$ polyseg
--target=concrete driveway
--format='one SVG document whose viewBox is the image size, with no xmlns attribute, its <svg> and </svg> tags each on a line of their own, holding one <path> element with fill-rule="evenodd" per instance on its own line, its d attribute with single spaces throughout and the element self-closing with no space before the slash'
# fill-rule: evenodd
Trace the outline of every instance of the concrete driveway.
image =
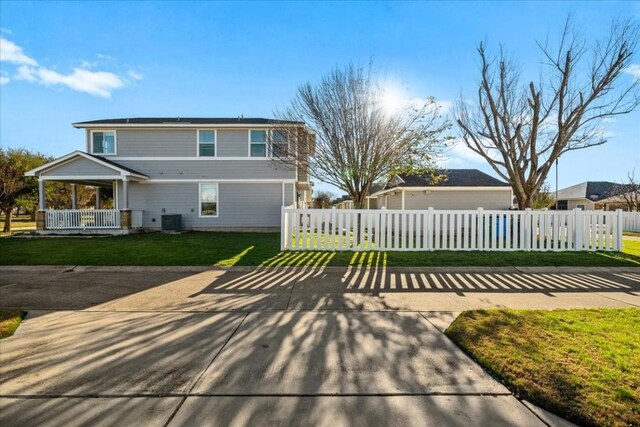
<svg viewBox="0 0 640 427">
<path fill-rule="evenodd" d="M 115 424 L 174 425 L 534 425 L 557 424 L 562 422 L 525 406 L 452 344 L 442 332 L 462 309 L 492 307 L 545 308 L 640 306 L 640 269 L 432 269 L 305 268 L 216 270 L 201 268 L 109 268 L 71 267 L 2 267 L 0 277 L 0 308 L 27 308 L 30 314 L 13 337 L 0 341 L 0 425 L 111 425 Z"/>
</svg>

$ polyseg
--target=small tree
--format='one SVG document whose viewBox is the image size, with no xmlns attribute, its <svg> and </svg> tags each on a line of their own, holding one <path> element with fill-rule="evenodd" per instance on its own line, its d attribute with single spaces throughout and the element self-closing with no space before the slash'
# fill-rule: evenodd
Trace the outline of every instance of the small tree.
<svg viewBox="0 0 640 427">
<path fill-rule="evenodd" d="M 326 191 L 318 191 L 313 199 L 313 207 L 320 209 L 326 209 L 330 207 L 332 200 L 334 196 L 333 193 Z"/>
<path fill-rule="evenodd" d="M 630 65 L 638 42 L 638 25 L 631 21 L 613 22 L 607 40 L 588 44 L 574 34 L 568 19 L 557 45 L 554 49 L 549 43 L 539 44 L 545 63 L 544 77 L 540 82 L 521 85 L 519 72 L 502 51 L 494 59 L 488 55 L 483 44 L 479 45 L 480 64 L 480 80 L 475 104 L 461 99 L 457 105 L 455 115 L 464 142 L 470 149 L 484 158 L 497 174 L 511 184 L 520 209 L 534 206 L 534 200 L 554 163 L 560 156 L 568 152 L 604 144 L 607 140 L 603 127 L 606 119 L 631 112 L 640 103 L 639 80 L 630 76 L 631 82 L 626 82 L 623 76 Z"/>
<path fill-rule="evenodd" d="M 552 207 L 556 201 L 554 196 L 550 193 L 550 189 L 548 184 L 544 184 L 538 192 L 534 198 L 533 205 L 532 207 L 535 209 L 544 209 Z"/>
<path fill-rule="evenodd" d="M 6 149 L 0 148 L 0 212 L 4 213 L 5 217 L 3 231 L 7 232 L 11 231 L 11 219 L 13 210 L 16 206 L 19 199 L 35 192 L 36 198 L 38 191 L 37 179 L 24 176 L 25 172 L 41 165 L 52 159 L 44 154 L 31 152 L 25 149 Z"/>
<path fill-rule="evenodd" d="M 274 135 L 273 145 L 281 161 L 294 163 L 321 181 L 331 184 L 348 193 L 356 208 L 363 208 L 370 186 L 375 182 L 387 179 L 395 173 L 406 172 L 423 172 L 433 167 L 433 160 L 445 148 L 447 139 L 442 135 L 451 126 L 441 116 L 436 102 L 432 97 L 418 104 L 399 104 L 395 110 L 390 109 L 385 90 L 372 75 L 370 67 L 367 73 L 363 68 L 350 65 L 343 68 L 336 68 L 320 80 L 317 84 L 307 83 L 299 87 L 289 107 L 275 114 L 283 125 Z M 314 133 L 315 140 L 309 140 L 308 133 L 299 131 L 302 122 Z M 288 141 L 288 149 L 283 151 L 281 141 L 284 135 Z"/>
</svg>

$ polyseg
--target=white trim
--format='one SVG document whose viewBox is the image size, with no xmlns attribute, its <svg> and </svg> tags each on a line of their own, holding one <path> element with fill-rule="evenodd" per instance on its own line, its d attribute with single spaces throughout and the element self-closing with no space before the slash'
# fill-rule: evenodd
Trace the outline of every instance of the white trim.
<svg viewBox="0 0 640 427">
<path fill-rule="evenodd" d="M 220 213 L 220 208 L 219 210 L 220 203 L 220 199 L 219 186 L 217 182 L 200 182 L 198 186 L 198 193 L 199 215 L 200 218 L 218 218 Z M 202 199 L 201 201 L 202 186 L 203 184 L 210 185 L 216 185 L 216 215 L 202 215 Z"/>
<path fill-rule="evenodd" d="M 105 156 L 117 156 L 117 129 L 94 129 L 90 131 L 89 142 L 90 154 Z M 93 147 L 93 134 L 97 132 L 103 132 L 101 133 L 113 132 L 114 138 L 114 153 L 95 153 Z"/>
<path fill-rule="evenodd" d="M 391 193 L 401 191 L 413 192 L 416 191 L 486 191 L 512 191 L 512 187 L 508 186 L 484 187 L 476 186 L 452 186 L 448 187 L 440 186 L 434 186 L 430 187 L 426 186 L 422 187 L 406 187 L 401 186 L 383 190 L 382 190 L 372 194 L 370 197 L 376 197 L 387 193 Z"/>
<path fill-rule="evenodd" d="M 268 160 L 274 160 L 267 157 L 231 157 L 217 156 L 217 151 L 215 157 L 199 157 L 201 156 L 195 157 L 118 157 L 113 159 L 114 161 L 118 160 L 125 161 L 192 161 L 196 160 L 205 161 L 248 160 L 257 160 L 261 161 Z"/>
<path fill-rule="evenodd" d="M 113 176 L 107 175 L 103 175 L 83 176 L 77 175 L 79 176 L 40 176 L 39 178 L 42 180 L 52 180 L 50 181 L 62 180 L 108 180 L 106 181 L 113 180 L 123 180 L 127 178 L 122 175 Z"/>
<path fill-rule="evenodd" d="M 197 158 L 207 159 L 211 159 L 217 157 L 218 157 L 218 151 L 217 142 L 218 138 L 216 129 L 208 128 L 196 129 L 196 150 Z M 214 135 L 214 140 L 213 144 L 214 148 L 214 156 L 200 156 L 200 144 L 201 146 L 200 137 L 200 131 L 213 131 Z M 212 143 L 203 143 L 209 145 Z"/>
<path fill-rule="evenodd" d="M 118 172 L 123 176 L 128 176 L 137 177 L 143 179 L 147 179 L 147 176 L 130 172 L 115 165 L 103 161 L 93 156 L 78 150 L 61 157 L 41 166 L 25 172 L 25 176 L 35 176 L 39 173 L 50 169 L 54 169 L 67 163 L 73 161 L 76 156 L 79 156 L 83 158 L 94 162 Z"/>
<path fill-rule="evenodd" d="M 296 180 L 290 179 L 151 179 L 139 182 L 139 184 L 162 184 L 167 183 L 171 184 L 178 183 L 247 183 L 258 184 L 265 183 L 263 184 L 274 183 L 290 183 L 294 184 Z"/>
</svg>

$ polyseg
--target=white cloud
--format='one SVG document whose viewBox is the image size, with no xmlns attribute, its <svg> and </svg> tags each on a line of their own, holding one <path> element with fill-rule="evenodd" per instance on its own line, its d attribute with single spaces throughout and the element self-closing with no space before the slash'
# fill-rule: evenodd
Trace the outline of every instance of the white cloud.
<svg viewBox="0 0 640 427">
<path fill-rule="evenodd" d="M 9 83 L 10 79 L 9 77 L 4 76 L 0 76 L 0 85 L 3 85 Z"/>
<path fill-rule="evenodd" d="M 143 78 L 142 74 L 139 73 L 133 70 L 129 70 L 127 74 L 130 79 L 135 80 L 140 80 Z"/>
<path fill-rule="evenodd" d="M 105 71 L 94 71 L 90 69 L 98 64 L 82 61 L 80 67 L 76 67 L 69 73 L 63 73 L 41 66 L 34 59 L 29 57 L 22 52 L 22 48 L 3 38 L 0 38 L 2 51 L 1 60 L 7 62 L 18 65 L 14 78 L 18 80 L 41 84 L 45 86 L 64 86 L 76 91 L 100 97 L 109 98 L 114 90 L 122 88 L 136 80 L 142 79 L 142 75 L 132 70 L 125 75 L 120 75 Z M 10 79 L 3 77 L 2 84 L 8 83 Z"/>
<path fill-rule="evenodd" d="M 483 157 L 471 150 L 461 139 L 457 139 L 450 149 L 445 154 L 443 158 L 439 163 L 443 166 L 447 167 L 456 166 L 463 166 L 472 163 L 472 164 L 485 163 L 486 161 Z"/>
<path fill-rule="evenodd" d="M 68 74 L 62 74 L 42 67 L 37 70 L 38 81 L 43 84 L 48 86 L 53 85 L 63 85 L 79 92 L 82 92 L 97 96 L 109 98 L 113 90 L 121 88 L 125 86 L 125 81 L 117 75 L 109 72 L 93 71 L 81 68 L 74 68 L 72 73 Z"/>
<path fill-rule="evenodd" d="M 36 61 L 23 53 L 22 48 L 18 46 L 12 42 L 0 36 L 0 61 L 4 62 L 8 62 L 19 65 L 29 65 L 33 66 L 38 65 Z"/>
<path fill-rule="evenodd" d="M 16 76 L 15 74 L 15 79 L 19 80 L 23 80 L 31 82 L 36 82 L 37 80 L 35 73 L 36 68 L 27 66 L 23 65 L 18 67 Z"/>
<path fill-rule="evenodd" d="M 631 64 L 630 66 L 623 70 L 627 73 L 633 75 L 636 79 L 640 80 L 640 64 Z"/>
</svg>

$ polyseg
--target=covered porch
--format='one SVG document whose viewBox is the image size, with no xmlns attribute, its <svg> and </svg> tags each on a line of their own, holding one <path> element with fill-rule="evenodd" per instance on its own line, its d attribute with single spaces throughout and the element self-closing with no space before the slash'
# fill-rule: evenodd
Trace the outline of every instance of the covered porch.
<svg viewBox="0 0 640 427">
<path fill-rule="evenodd" d="M 132 211 L 129 206 L 129 186 L 131 182 L 137 182 L 148 179 L 146 175 L 133 171 L 104 158 L 77 151 L 26 173 L 38 179 L 39 197 L 39 204 L 36 216 L 36 228 L 39 233 L 72 234 L 127 234 L 142 227 L 142 211 Z M 52 192 L 65 193 L 65 201 L 49 204 L 46 196 Z"/>
</svg>

